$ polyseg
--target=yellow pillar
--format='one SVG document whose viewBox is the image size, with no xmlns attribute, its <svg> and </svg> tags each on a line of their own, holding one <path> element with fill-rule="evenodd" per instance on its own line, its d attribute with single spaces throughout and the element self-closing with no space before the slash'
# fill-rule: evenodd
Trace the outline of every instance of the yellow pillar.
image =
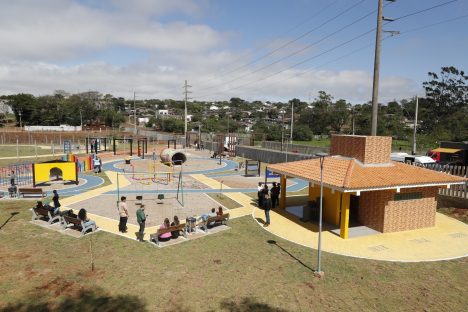
<svg viewBox="0 0 468 312">
<path fill-rule="evenodd" d="M 286 184 L 287 178 L 285 175 L 281 175 L 280 178 L 280 191 L 281 189 L 280 195 L 279 206 L 280 208 L 285 209 L 286 205 Z"/>
<path fill-rule="evenodd" d="M 350 194 L 348 193 L 342 193 L 341 196 L 341 212 L 340 233 L 340 237 L 344 239 L 348 239 L 349 223 L 350 203 Z"/>
</svg>

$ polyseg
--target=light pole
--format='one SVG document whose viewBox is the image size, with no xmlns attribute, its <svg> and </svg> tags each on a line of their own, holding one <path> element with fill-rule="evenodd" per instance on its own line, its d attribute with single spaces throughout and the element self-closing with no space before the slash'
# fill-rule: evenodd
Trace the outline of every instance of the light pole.
<svg viewBox="0 0 468 312">
<path fill-rule="evenodd" d="M 319 157 L 320 163 L 320 198 L 319 219 L 319 225 L 318 246 L 317 267 L 316 271 L 314 273 L 315 276 L 319 277 L 323 277 L 324 273 L 321 269 L 321 245 L 322 223 L 323 201 L 323 167 L 324 159 L 329 155 L 326 153 L 318 153 L 314 155 L 318 157 Z"/>
</svg>

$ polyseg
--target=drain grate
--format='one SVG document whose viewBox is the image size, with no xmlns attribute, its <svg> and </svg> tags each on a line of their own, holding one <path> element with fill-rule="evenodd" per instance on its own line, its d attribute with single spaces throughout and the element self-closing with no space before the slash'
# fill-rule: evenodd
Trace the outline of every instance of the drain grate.
<svg viewBox="0 0 468 312">
<path fill-rule="evenodd" d="M 388 249 L 390 248 L 388 248 L 383 245 L 379 245 L 375 246 L 369 247 L 367 248 L 372 251 L 377 252 L 383 251 Z"/>
<path fill-rule="evenodd" d="M 425 243 L 429 243 L 430 241 L 424 238 L 416 238 L 418 239 L 413 239 L 409 241 L 415 243 L 420 244 Z"/>
<path fill-rule="evenodd" d="M 451 236 L 453 238 L 463 238 L 468 237 L 468 235 L 464 233 L 460 232 L 456 232 L 458 233 L 453 233 L 448 235 Z"/>
</svg>

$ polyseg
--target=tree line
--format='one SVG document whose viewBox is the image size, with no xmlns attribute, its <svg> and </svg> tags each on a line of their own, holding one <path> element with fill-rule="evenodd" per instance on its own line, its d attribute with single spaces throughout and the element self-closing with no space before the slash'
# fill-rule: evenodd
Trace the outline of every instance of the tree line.
<svg viewBox="0 0 468 312">
<path fill-rule="evenodd" d="M 246 101 L 238 97 L 232 98 L 228 101 L 206 102 L 188 102 L 188 112 L 192 116 L 188 126 L 196 131 L 209 132 L 246 132 L 249 125 L 251 131 L 265 135 L 268 140 L 279 140 L 290 137 L 290 120 L 294 119 L 292 136 L 294 140 L 310 140 L 313 136 L 334 133 L 353 133 L 359 135 L 370 135 L 372 104 L 368 103 L 352 105 L 344 99 L 335 99 L 331 95 L 321 90 L 311 104 L 295 98 L 286 103 L 276 102 Z M 162 100 L 156 99 L 133 101 L 106 95 L 98 99 L 86 94 L 73 95 L 66 98 L 60 95 L 35 97 L 29 94 L 18 94 L 0 97 L 7 100 L 13 111 L 18 125 L 21 116 L 23 125 L 58 125 L 64 123 L 72 125 L 89 124 L 104 124 L 111 127 L 117 127 L 123 122 L 130 109 L 136 108 L 138 116 L 151 116 L 146 126 L 169 132 L 184 133 L 184 102 L 170 99 Z M 441 140 L 468 141 L 468 76 L 461 70 L 451 66 L 441 68 L 440 73 L 429 72 L 427 81 L 423 83 L 426 96 L 419 98 L 418 121 L 419 142 L 434 143 Z M 390 101 L 385 104 L 379 104 L 377 134 L 391 136 L 396 139 L 407 140 L 412 136 L 412 124 L 415 114 L 415 98 Z M 170 116 L 161 116 L 156 113 L 160 109 L 170 109 L 174 115 Z M 216 105 L 216 110 L 210 110 L 211 105 Z"/>
</svg>

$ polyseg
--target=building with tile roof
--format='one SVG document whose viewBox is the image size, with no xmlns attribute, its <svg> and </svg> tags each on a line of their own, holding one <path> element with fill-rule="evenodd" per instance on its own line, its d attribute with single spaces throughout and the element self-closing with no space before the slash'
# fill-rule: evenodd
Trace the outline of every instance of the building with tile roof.
<svg viewBox="0 0 468 312">
<path fill-rule="evenodd" d="M 330 155 L 323 160 L 323 178 L 324 192 L 323 217 L 326 222 L 340 226 L 340 236 L 348 239 L 348 233 L 350 218 L 365 226 L 384 233 L 409 230 L 426 227 L 431 227 L 435 225 L 436 199 L 438 188 L 465 183 L 467 179 L 407 164 L 394 162 L 390 160 L 392 137 L 334 135 L 331 142 Z M 309 182 L 309 201 L 318 200 L 320 196 L 320 159 L 313 159 L 270 165 L 268 169 L 281 175 L 281 186 L 280 207 L 285 208 L 286 198 L 286 180 L 291 177 L 303 179 Z"/>
</svg>

